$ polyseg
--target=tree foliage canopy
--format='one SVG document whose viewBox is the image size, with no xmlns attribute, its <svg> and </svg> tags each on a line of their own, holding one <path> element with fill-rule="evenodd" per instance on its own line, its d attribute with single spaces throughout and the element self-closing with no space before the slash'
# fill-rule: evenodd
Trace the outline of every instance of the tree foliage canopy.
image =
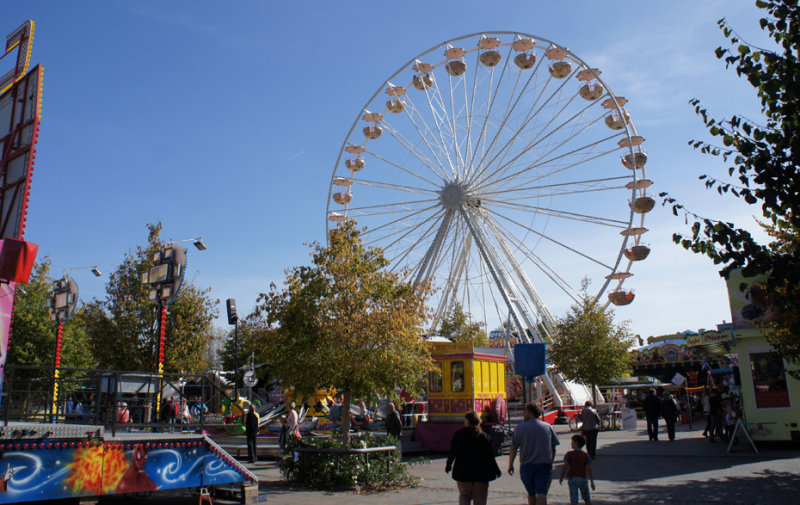
<svg viewBox="0 0 800 505">
<path fill-rule="evenodd" d="M 57 323 L 51 321 L 46 303 L 47 298 L 51 295 L 54 279 L 49 276 L 51 261 L 46 257 L 35 264 L 28 284 L 23 286 L 25 291 L 18 289 L 14 301 L 13 322 L 9 346 L 8 365 L 20 365 L 53 367 L 55 362 L 57 330 Z M 64 323 L 62 334 L 62 350 L 60 366 L 64 368 L 87 368 L 94 365 L 88 338 L 84 329 L 85 310 L 77 309 L 72 317 Z M 19 372 L 15 374 L 15 380 L 25 377 L 32 377 L 42 375 L 29 372 Z"/>
<path fill-rule="evenodd" d="M 120 370 L 155 370 L 157 362 L 157 349 L 159 338 L 157 333 L 158 307 L 156 303 L 148 301 L 147 290 L 141 283 L 141 274 L 153 267 L 153 254 L 165 244 L 159 237 L 162 227 L 159 223 L 148 225 L 149 234 L 147 244 L 127 253 L 122 263 L 110 275 L 106 286 L 107 296 L 105 301 L 95 301 L 86 307 L 86 322 L 93 349 L 100 366 Z M 202 289 L 185 278 L 179 296 L 168 306 L 165 329 L 165 348 L 164 369 L 168 372 L 182 372 L 203 371 L 205 364 L 205 353 L 209 339 L 213 337 L 212 322 L 217 313 L 219 301 L 209 298 L 210 289 Z"/>
<path fill-rule="evenodd" d="M 294 267 L 288 270 L 284 289 L 280 290 L 273 284 L 269 293 L 260 295 L 257 309 L 273 329 L 268 339 L 262 340 L 265 357 L 285 385 L 293 387 L 300 396 L 309 395 L 319 388 L 335 387 L 345 393 L 345 410 L 349 409 L 349 396 L 368 397 L 380 394 L 394 395 L 395 386 L 420 393 L 423 374 L 431 365 L 426 346 L 417 329 L 427 315 L 425 304 L 429 289 L 427 284 L 413 285 L 402 280 L 399 275 L 384 270 L 388 263 L 380 249 L 365 246 L 354 223 L 348 220 L 336 231 L 331 232 L 328 247 L 312 244 L 312 266 Z M 348 433 L 349 417 L 345 411 L 345 433 Z"/>
<path fill-rule="evenodd" d="M 464 312 L 462 305 L 456 302 L 451 310 L 441 322 L 438 330 L 438 334 L 455 342 L 470 344 L 476 346 L 484 346 L 488 345 L 488 340 L 483 323 L 473 321 L 470 314 Z"/>
<path fill-rule="evenodd" d="M 594 298 L 587 293 L 588 281 L 584 279 L 581 300 L 571 307 L 570 313 L 557 320 L 556 331 L 552 342 L 547 348 L 548 359 L 565 378 L 587 385 L 597 385 L 606 384 L 613 378 L 627 375 L 629 368 L 628 350 L 633 341 L 626 322 L 617 325 L 613 324 L 613 311 L 604 309 Z"/>
<path fill-rule="evenodd" d="M 682 212 L 695 219 L 689 235 L 673 234 L 674 241 L 687 249 L 707 256 L 722 268 L 720 272 L 726 279 L 734 268 L 743 268 L 743 274 L 749 277 L 772 271 L 767 287 L 776 311 L 786 315 L 783 321 L 774 324 L 776 331 L 769 337 L 779 352 L 790 361 L 800 362 L 800 247 L 797 233 L 800 228 L 800 172 L 800 34 L 800 11 L 797 0 L 759 1 L 755 5 L 767 13 L 758 21 L 773 43 L 771 48 L 760 48 L 741 40 L 723 18 L 718 24 L 731 46 L 716 48 L 716 55 L 754 87 L 762 107 L 763 123 L 738 115 L 722 120 L 714 119 L 697 99 L 691 101 L 712 137 L 722 145 L 699 140 L 690 141 L 690 145 L 706 154 L 717 156 L 730 163 L 727 174 L 738 179 L 739 185 L 706 175 L 699 176 L 707 188 L 742 199 L 751 205 L 760 204 L 761 213 L 778 244 L 761 244 L 746 230 L 730 222 L 700 217 L 690 212 L 666 193 L 661 193 L 676 215 Z"/>
</svg>

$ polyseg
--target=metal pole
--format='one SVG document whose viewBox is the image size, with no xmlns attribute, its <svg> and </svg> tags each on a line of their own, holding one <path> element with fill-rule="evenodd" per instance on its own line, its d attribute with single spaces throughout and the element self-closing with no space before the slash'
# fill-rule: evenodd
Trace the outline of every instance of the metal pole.
<svg viewBox="0 0 800 505">
<path fill-rule="evenodd" d="M 14 374 L 15 368 L 11 366 L 10 371 L 10 377 L 6 374 L 3 375 L 3 379 L 6 382 L 4 390 L 6 396 L 5 400 L 4 409 L 4 426 L 7 427 L 8 425 L 9 409 L 12 396 L 13 386 L 14 380 Z"/>
<path fill-rule="evenodd" d="M 52 402 L 51 407 L 52 423 L 56 424 L 57 420 L 58 383 L 59 377 L 60 375 L 59 370 L 61 354 L 61 350 L 63 331 L 63 322 L 59 321 L 57 325 L 57 331 L 56 350 L 54 364 L 54 381 L 52 391 Z"/>
<path fill-rule="evenodd" d="M 237 388 L 238 384 L 239 352 L 238 329 L 238 317 L 234 320 L 235 330 L 234 340 L 235 348 L 235 353 L 234 360 L 235 358 L 234 381 L 234 399 L 238 398 L 238 392 Z"/>
<path fill-rule="evenodd" d="M 157 330 L 159 335 L 158 358 L 157 370 L 158 376 L 159 386 L 156 401 L 156 421 L 160 420 L 160 414 L 161 400 L 163 388 L 163 380 L 162 375 L 163 371 L 164 351 L 165 328 L 164 326 L 166 315 L 166 304 L 165 306 L 159 296 L 158 307 L 158 313 L 159 313 Z"/>
</svg>

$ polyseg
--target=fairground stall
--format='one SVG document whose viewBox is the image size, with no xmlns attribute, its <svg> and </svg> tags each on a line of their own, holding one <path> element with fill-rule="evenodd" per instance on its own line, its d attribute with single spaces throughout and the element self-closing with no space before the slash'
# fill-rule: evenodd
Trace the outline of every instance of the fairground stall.
<svg viewBox="0 0 800 505">
<path fill-rule="evenodd" d="M 464 426 L 464 416 L 469 410 L 481 413 L 488 407 L 495 423 L 505 419 L 505 406 L 506 392 L 505 387 L 507 358 L 503 349 L 484 347 L 474 347 L 468 343 L 430 343 L 430 349 L 433 366 L 428 378 L 428 401 L 430 422 L 417 424 L 415 430 L 415 439 L 429 450 L 443 451 L 448 450 L 453 433 Z"/>
<path fill-rule="evenodd" d="M 771 309 L 771 302 L 763 290 L 767 277 L 744 278 L 738 270 L 731 273 L 728 283 L 735 351 L 739 358 L 744 426 L 755 441 L 800 441 L 800 382 L 788 374 L 790 370 L 800 370 L 800 366 L 788 362 L 778 355 L 767 339 L 769 328 L 759 327 L 781 317 Z M 739 289 L 741 284 L 747 284 L 748 288 L 744 293 Z"/>
</svg>

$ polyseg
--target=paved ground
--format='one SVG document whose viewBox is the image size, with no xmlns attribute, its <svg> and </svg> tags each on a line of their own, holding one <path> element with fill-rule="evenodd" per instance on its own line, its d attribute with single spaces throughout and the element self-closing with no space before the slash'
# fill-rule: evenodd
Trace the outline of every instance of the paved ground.
<svg viewBox="0 0 800 505">
<path fill-rule="evenodd" d="M 761 445 L 757 455 L 747 443 L 734 446 L 730 453 L 726 453 L 727 445 L 720 443 L 712 444 L 701 435 L 702 427 L 689 430 L 687 426 L 678 426 L 677 440 L 669 443 L 664 432 L 659 442 L 648 442 L 644 422 L 640 421 L 638 431 L 601 432 L 598 442 L 597 461 L 593 464 L 597 489 L 593 496 L 594 503 L 609 503 L 682 505 L 699 504 L 771 505 L 800 503 L 800 448 L 796 445 Z M 340 492 L 292 490 L 282 484 L 280 474 L 274 461 L 263 461 L 249 466 L 260 478 L 260 499 L 271 505 L 298 505 L 323 503 L 327 505 L 424 505 L 456 505 L 458 500 L 455 482 L 444 472 L 445 460 L 444 455 L 431 455 L 431 464 L 416 466 L 411 471 L 423 479 L 417 488 L 370 494 Z M 490 505 L 526 504 L 524 489 L 517 476 L 511 477 L 504 473 L 503 477 L 490 484 Z M 162 496 L 154 494 L 147 503 L 167 503 L 171 505 L 196 504 L 198 500 L 185 494 L 176 493 Z M 570 503 L 567 485 L 559 486 L 556 479 L 551 489 L 548 502 L 553 505 Z M 569 449 L 569 427 L 556 426 L 561 441 L 556 461 L 562 461 L 564 453 Z M 497 463 L 504 472 L 507 467 L 507 456 L 500 456 Z"/>
</svg>

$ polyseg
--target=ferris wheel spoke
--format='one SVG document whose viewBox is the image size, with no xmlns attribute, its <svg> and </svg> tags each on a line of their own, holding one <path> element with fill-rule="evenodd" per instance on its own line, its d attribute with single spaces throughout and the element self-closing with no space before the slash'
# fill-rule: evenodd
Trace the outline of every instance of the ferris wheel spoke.
<svg viewBox="0 0 800 505">
<path fill-rule="evenodd" d="M 624 184 L 614 185 L 604 183 L 617 183 L 621 181 L 630 181 L 632 176 L 620 176 L 609 178 L 588 180 L 551 184 L 546 184 L 531 186 L 517 186 L 505 189 L 491 191 L 490 196 L 496 198 L 502 196 L 504 201 L 512 201 L 526 199 L 533 197 L 539 198 L 555 196 L 562 196 L 599 191 L 614 191 L 626 188 Z M 549 193 L 543 193 L 544 190 L 549 190 Z"/>
<path fill-rule="evenodd" d="M 510 230 L 497 220 L 493 218 L 493 221 L 504 237 L 515 247 L 524 252 L 526 257 L 557 286 L 568 296 L 575 301 L 579 301 L 579 294 L 577 289 L 572 286 L 566 281 L 540 257 L 534 253 L 531 249 Z"/>
<path fill-rule="evenodd" d="M 591 256 L 565 244 L 546 234 L 540 232 L 513 219 L 508 216 L 498 213 L 493 213 L 497 216 L 519 227 L 563 248 L 566 250 L 606 268 L 613 272 L 614 268 Z"/>
<path fill-rule="evenodd" d="M 453 211 L 449 208 L 445 213 L 434 239 L 423 257 L 415 276 L 415 285 L 430 278 L 430 273 L 429 266 L 436 261 L 436 257 L 441 249 L 448 229 L 452 221 Z"/>
<path fill-rule="evenodd" d="M 518 178 L 524 174 L 543 167 L 553 166 L 556 161 L 565 159 L 570 156 L 575 156 L 579 155 L 588 149 L 590 149 L 614 139 L 620 135 L 614 135 L 596 141 L 571 151 L 552 158 L 522 167 L 520 169 L 492 182 L 492 185 L 495 189 L 502 188 L 504 183 L 514 178 Z M 596 150 L 594 156 L 585 157 L 585 155 L 577 161 L 554 170 L 550 170 L 542 174 L 538 174 L 532 181 L 524 181 L 527 183 L 533 182 L 541 179 L 545 177 L 554 175 L 610 154 L 620 149 L 615 146 L 611 150 L 603 151 Z M 478 186 L 479 189 L 484 190 L 486 185 Z"/>
<path fill-rule="evenodd" d="M 466 146 L 471 152 L 468 167 L 470 170 L 474 170 L 474 163 L 477 157 L 482 142 L 486 142 L 484 139 L 490 118 L 490 105 L 487 104 L 487 111 L 477 111 L 476 106 L 478 99 L 479 83 L 483 83 L 493 75 L 490 73 L 485 75 L 479 79 L 480 71 L 482 67 L 477 58 L 474 64 L 472 94 L 469 109 L 470 107 L 468 130 L 467 134 L 470 140 Z M 483 112 L 484 121 L 475 126 L 475 119 L 480 116 L 479 112 Z M 477 138 L 473 139 L 472 131 L 477 127 L 478 133 Z"/>
<path fill-rule="evenodd" d="M 510 92 L 510 96 L 516 98 L 508 101 L 506 110 L 497 128 L 497 130 L 486 150 L 487 152 L 491 152 L 494 146 L 502 134 L 506 125 L 511 117 L 511 113 L 515 110 L 520 100 L 525 96 L 525 92 L 529 85 L 535 77 L 536 73 L 531 73 L 530 77 L 525 82 L 521 91 L 517 95 L 516 88 L 522 75 L 523 74 L 518 74 L 515 82 L 514 89 Z M 511 49 L 509 49 L 509 53 L 506 60 L 506 66 L 510 60 Z M 530 114 L 530 109 L 527 113 Z"/>
<path fill-rule="evenodd" d="M 378 226 L 369 229 L 366 234 L 374 235 L 377 236 L 376 232 L 382 230 L 389 228 L 393 229 L 396 226 L 411 218 L 418 216 L 424 213 L 429 212 L 436 207 L 427 207 L 413 212 L 409 211 L 398 218 L 390 221 Z M 400 233 L 398 231 L 394 231 L 393 233 L 380 236 L 383 238 L 392 236 L 396 233 Z"/>
<path fill-rule="evenodd" d="M 516 133 L 506 142 L 506 146 L 511 145 L 522 132 L 526 132 L 530 122 L 537 118 L 542 111 L 561 90 L 566 85 L 566 79 L 548 98 L 535 112 L 530 111 L 527 117 L 517 129 Z M 561 108 L 545 125 L 538 129 L 538 131 L 543 131 L 558 118 L 561 113 L 572 101 L 575 97 L 571 97 L 567 101 L 566 105 L 562 106 Z M 481 164 L 483 168 L 473 177 L 473 181 L 482 176 L 493 164 L 499 154 L 486 163 Z M 533 144 L 536 137 L 530 141 Z M 504 150 L 500 150 L 502 153 Z"/>
<path fill-rule="evenodd" d="M 592 105 L 589 105 L 583 110 L 577 113 L 558 126 L 552 129 L 545 135 L 541 137 L 537 136 L 537 140 L 527 145 L 509 161 L 502 165 L 494 172 L 485 178 L 484 181 L 491 181 L 499 177 L 504 173 L 525 154 L 538 147 L 548 139 L 558 133 L 575 119 L 581 116 Z M 600 119 L 597 119 L 584 125 L 579 131 L 570 135 L 543 154 L 542 157 L 546 157 L 555 151 L 571 141 L 580 133 L 584 131 Z M 519 134 L 518 132 L 506 145 L 510 145 L 514 141 Z M 608 138 L 614 138 L 620 135 L 618 134 Z"/>
<path fill-rule="evenodd" d="M 525 205 L 509 202 L 488 200 L 488 203 L 493 203 L 492 208 L 505 208 L 511 210 L 530 212 L 535 212 L 539 214 L 563 219 L 579 221 L 604 226 L 613 227 L 621 230 L 629 227 L 627 222 L 614 219 L 575 213 L 543 207 L 530 205 Z"/>
<path fill-rule="evenodd" d="M 420 204 L 429 204 L 423 208 L 429 210 L 438 207 L 438 205 L 429 205 L 436 203 L 436 200 L 418 200 L 416 201 L 393 202 L 393 203 L 353 207 L 348 207 L 348 211 L 355 213 L 362 216 L 372 216 L 390 214 L 395 214 L 399 212 L 410 212 L 413 210 L 418 210 Z"/>
<path fill-rule="evenodd" d="M 418 187 L 402 185 L 394 183 L 364 179 L 355 179 L 350 179 L 354 185 L 365 188 L 378 188 L 391 191 L 397 191 L 422 196 L 438 197 L 439 190 L 435 189 L 427 189 Z"/>
<path fill-rule="evenodd" d="M 430 226 L 422 233 L 418 233 L 419 237 L 416 241 L 412 243 L 402 250 L 399 249 L 399 243 L 404 240 L 407 240 L 411 234 L 410 232 L 398 238 L 393 242 L 387 245 L 387 250 L 393 250 L 397 249 L 394 259 L 390 260 L 398 266 L 403 265 L 410 254 L 418 247 L 422 244 L 423 240 L 430 238 L 436 229 L 440 228 L 441 224 L 437 221 L 438 215 L 432 217 L 421 223 L 416 227 L 414 231 L 418 231 L 425 224 L 430 222 Z M 412 272 L 412 277 L 418 277 L 418 271 L 423 265 L 419 263 Z"/>
<path fill-rule="evenodd" d="M 453 177 L 457 177 L 458 171 L 457 167 L 458 163 L 454 166 L 451 156 L 451 150 L 446 149 L 447 143 L 444 138 L 443 129 L 443 125 L 455 126 L 450 122 L 444 99 L 438 83 L 438 80 L 434 79 L 434 85 L 435 93 L 429 93 L 426 89 L 426 95 L 430 111 L 436 125 L 436 130 L 439 135 L 439 145 L 448 162 Z M 453 154 L 457 151 L 457 147 L 455 134 L 455 130 L 452 130 L 451 133 L 453 137 Z M 431 99 L 431 94 L 438 98 L 438 104 L 440 108 L 440 114 L 434 107 L 435 100 Z"/>
<path fill-rule="evenodd" d="M 457 177 L 463 177 L 463 169 L 466 168 L 459 143 L 458 128 L 456 121 L 457 116 L 456 109 L 456 103 L 454 89 L 454 80 L 456 80 L 456 87 L 459 87 L 457 83 L 462 83 L 460 87 L 466 90 L 466 86 L 463 84 L 463 76 L 457 77 L 448 74 L 448 84 L 450 112 L 450 130 L 452 137 L 453 148 L 456 163 L 456 167 L 460 167 L 457 171 Z"/>
<path fill-rule="evenodd" d="M 435 158 L 437 163 L 442 168 L 442 175 L 446 172 L 445 167 L 445 163 L 439 159 L 439 153 L 447 154 L 445 147 L 436 139 L 422 113 L 416 105 L 413 99 L 410 95 L 406 95 L 408 99 L 408 107 L 406 107 L 406 115 L 413 126 L 433 157 Z M 433 117 L 433 121 L 438 125 L 436 115 L 433 111 L 432 104 L 426 89 L 425 95 L 427 104 Z M 447 164 L 450 168 L 452 174 L 453 168 L 448 156 Z M 417 125 L 418 120 L 423 125 L 422 129 L 418 123 Z M 435 147 L 431 145 L 431 137 Z"/>
<path fill-rule="evenodd" d="M 443 178 L 445 173 L 443 166 L 436 157 L 435 152 L 432 151 L 435 159 L 432 161 L 426 156 L 414 145 L 390 125 L 387 121 L 383 123 L 385 129 L 388 133 L 393 138 L 413 155 L 420 163 L 433 173 Z M 418 177 L 434 185 L 434 183 L 425 178 L 420 175 L 384 158 L 372 152 L 368 152 L 373 156 L 398 168 L 405 172 Z M 423 139 L 426 143 L 430 149 L 426 139 Z M 421 136 L 423 134 L 417 130 Z"/>
</svg>

